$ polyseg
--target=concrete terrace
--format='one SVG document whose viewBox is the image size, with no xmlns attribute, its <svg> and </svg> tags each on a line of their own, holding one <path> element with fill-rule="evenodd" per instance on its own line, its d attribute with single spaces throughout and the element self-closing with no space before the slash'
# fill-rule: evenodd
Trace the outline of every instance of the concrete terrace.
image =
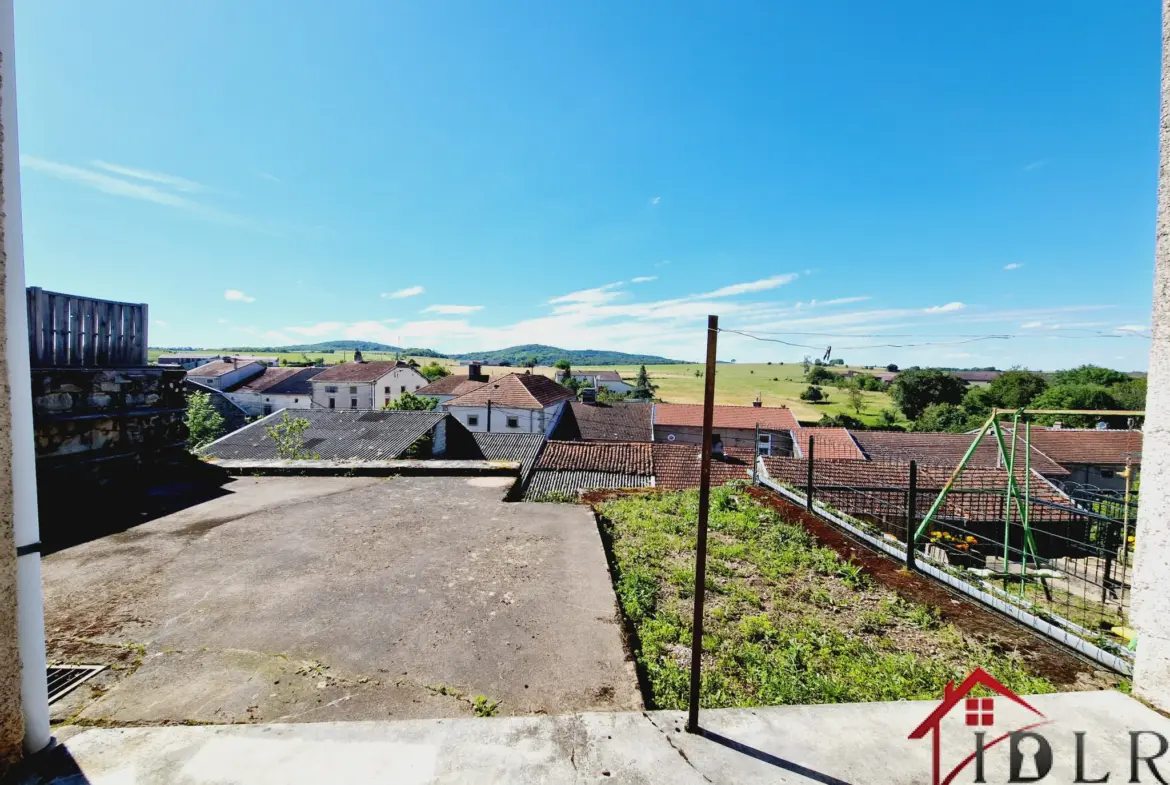
<svg viewBox="0 0 1170 785">
<path fill-rule="evenodd" d="M 499 702 L 500 715 L 642 708 L 635 675 L 623 652 L 615 601 L 595 523 L 585 507 L 503 503 L 513 477 L 241 477 L 226 485 L 222 496 L 123 531 L 53 553 L 43 562 L 49 658 L 59 662 L 98 662 L 114 666 L 53 706 L 54 720 L 87 723 L 230 723 L 400 719 L 470 716 L 475 695 Z"/>
</svg>

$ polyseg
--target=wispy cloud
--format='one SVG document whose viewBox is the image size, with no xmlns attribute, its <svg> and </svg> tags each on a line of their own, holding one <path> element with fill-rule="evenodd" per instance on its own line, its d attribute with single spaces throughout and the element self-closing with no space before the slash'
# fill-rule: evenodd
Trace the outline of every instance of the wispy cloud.
<svg viewBox="0 0 1170 785">
<path fill-rule="evenodd" d="M 1010 271 L 1020 269 L 1023 265 L 1020 263 L 1009 263 L 1002 268 L 1006 271 Z"/>
<path fill-rule="evenodd" d="M 821 301 L 820 305 L 825 306 L 829 306 L 849 304 L 868 301 L 873 298 L 870 296 L 853 296 L 849 297 L 844 297 Z"/>
<path fill-rule="evenodd" d="M 664 267 L 669 265 L 673 262 L 670 260 L 663 260 L 654 264 L 654 267 L 659 268 Z"/>
<path fill-rule="evenodd" d="M 205 185 L 191 180 L 173 175 L 148 170 L 129 167 L 98 160 L 92 160 L 91 165 L 102 170 L 127 177 L 166 186 L 172 189 L 183 192 L 201 192 L 209 190 Z"/>
<path fill-rule="evenodd" d="M 657 280 L 658 276 L 639 276 L 631 279 L 631 283 L 642 283 L 651 282 Z"/>
<path fill-rule="evenodd" d="M 158 319 L 152 319 L 151 322 L 153 325 L 163 327 L 168 326 L 169 323 L 166 321 Z"/>
<path fill-rule="evenodd" d="M 924 309 L 924 313 L 947 313 L 959 311 L 964 309 L 967 306 L 961 302 L 955 301 L 940 305 L 932 306 Z"/>
<path fill-rule="evenodd" d="M 709 293 L 699 296 L 713 298 L 734 296 L 749 293 L 774 289 L 792 282 L 798 278 L 798 273 L 788 273 L 760 280 L 726 286 Z"/>
<path fill-rule="evenodd" d="M 426 289 L 422 286 L 414 286 L 391 292 L 381 294 L 382 298 L 394 299 L 398 299 L 411 297 L 423 294 Z"/>
<path fill-rule="evenodd" d="M 1043 326 L 1043 322 L 1039 321 L 1031 321 L 1021 325 L 1021 329 L 1034 329 L 1039 328 Z"/>
<path fill-rule="evenodd" d="M 652 205 L 657 205 L 661 202 L 661 197 L 659 196 L 654 196 L 648 201 Z"/>
<path fill-rule="evenodd" d="M 255 298 L 247 295 L 242 291 L 234 289 L 227 289 L 224 294 L 225 300 L 251 303 L 255 301 Z"/>
<path fill-rule="evenodd" d="M 281 179 L 276 176 L 264 171 L 257 171 L 256 175 L 261 178 L 275 183 L 284 183 Z"/>
<path fill-rule="evenodd" d="M 229 324 L 229 320 L 224 318 L 220 318 L 216 320 L 218 324 L 225 324 L 223 325 Z"/>
<path fill-rule="evenodd" d="M 481 305 L 465 305 L 443 304 L 436 304 L 423 309 L 422 313 L 434 313 L 448 315 L 454 315 L 474 313 L 485 308 Z"/>
<path fill-rule="evenodd" d="M 347 325 L 343 322 L 331 321 L 304 326 L 292 326 L 283 328 L 287 332 L 302 336 L 317 337 L 333 334 L 339 331 Z"/>
<path fill-rule="evenodd" d="M 550 299 L 548 303 L 553 305 L 574 303 L 579 304 L 600 304 L 608 302 L 622 295 L 621 291 L 614 291 L 624 283 L 619 281 L 601 286 L 574 292 Z"/>
<path fill-rule="evenodd" d="M 1023 171 L 1027 172 L 1039 169 L 1047 165 L 1048 162 L 1045 158 L 1028 163 L 1023 167 Z"/>
</svg>

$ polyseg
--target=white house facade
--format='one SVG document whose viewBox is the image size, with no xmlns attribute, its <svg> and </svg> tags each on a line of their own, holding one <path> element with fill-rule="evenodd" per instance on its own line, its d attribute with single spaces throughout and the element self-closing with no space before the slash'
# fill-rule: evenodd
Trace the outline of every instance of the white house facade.
<svg viewBox="0 0 1170 785">
<path fill-rule="evenodd" d="M 510 374 L 499 379 L 480 384 L 476 389 L 445 402 L 441 406 L 472 432 L 539 433 L 548 438 L 560 420 L 567 402 L 575 398 L 573 392 L 544 376 L 528 374 Z"/>
<path fill-rule="evenodd" d="M 312 379 L 312 407 L 324 408 L 380 409 L 398 398 L 405 392 L 414 393 L 428 384 L 427 379 L 415 369 L 402 362 L 381 361 L 343 363 L 327 368 Z"/>
<path fill-rule="evenodd" d="M 312 407 L 312 378 L 324 372 L 326 368 L 312 367 L 269 367 L 261 374 L 250 379 L 238 386 L 224 391 L 225 395 L 250 415 L 266 415 L 282 409 L 307 409 Z"/>
</svg>

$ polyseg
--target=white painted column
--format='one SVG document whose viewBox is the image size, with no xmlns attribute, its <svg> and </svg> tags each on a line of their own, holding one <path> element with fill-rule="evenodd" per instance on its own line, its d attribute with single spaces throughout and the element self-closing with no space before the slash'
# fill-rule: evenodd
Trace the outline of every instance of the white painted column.
<svg viewBox="0 0 1170 785">
<path fill-rule="evenodd" d="M 19 555 L 17 568 L 18 641 L 22 667 L 21 696 L 25 727 L 24 749 L 31 754 L 44 749 L 51 741 L 47 695 L 43 600 L 41 574 L 30 363 L 26 306 L 19 170 L 13 0 L 0 0 L 0 121 L 3 137 L 0 153 L 2 169 L 5 270 L 5 306 L 6 354 L 11 402 L 12 475 L 15 542 Z"/>
<path fill-rule="evenodd" d="M 1166 589 L 1170 568 L 1170 0 L 1163 0 L 1163 40 L 1161 96 L 1159 190 L 1157 206 L 1154 293 L 1152 319 L 1152 335 L 1142 461 L 1142 476 L 1139 519 L 1136 532 L 1136 563 L 1132 592 L 1132 618 L 1138 637 L 1134 684 L 1134 693 L 1164 710 L 1170 710 L 1170 591 Z"/>
</svg>

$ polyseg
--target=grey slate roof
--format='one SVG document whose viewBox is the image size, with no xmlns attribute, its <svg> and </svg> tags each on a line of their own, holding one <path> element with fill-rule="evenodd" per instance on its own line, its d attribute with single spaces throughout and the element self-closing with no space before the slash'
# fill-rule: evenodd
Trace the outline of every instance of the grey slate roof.
<svg viewBox="0 0 1170 785">
<path fill-rule="evenodd" d="M 440 422 L 447 418 L 449 428 L 464 427 L 444 412 L 424 411 L 375 411 L 331 409 L 307 409 L 290 412 L 289 417 L 304 417 L 311 424 L 304 434 L 304 447 L 307 452 L 317 454 L 323 460 L 345 459 L 387 460 L 397 458 L 421 437 L 429 432 Z M 266 427 L 279 424 L 284 416 L 283 410 L 268 416 L 205 447 L 200 453 L 209 457 L 225 459 L 277 459 L 276 442 L 267 434 Z"/>
<path fill-rule="evenodd" d="M 540 501 L 543 496 L 551 492 L 565 493 L 575 496 L 582 490 L 639 488 L 652 486 L 653 478 L 645 475 L 631 475 L 607 472 L 572 470 L 550 470 L 542 469 L 534 472 L 523 495 L 523 501 Z"/>
<path fill-rule="evenodd" d="M 527 482 L 532 469 L 540 455 L 545 443 L 543 435 L 526 433 L 501 433 L 473 432 L 473 436 L 476 447 L 472 454 L 458 457 L 472 459 L 518 461 L 521 463 L 520 487 Z"/>
</svg>

